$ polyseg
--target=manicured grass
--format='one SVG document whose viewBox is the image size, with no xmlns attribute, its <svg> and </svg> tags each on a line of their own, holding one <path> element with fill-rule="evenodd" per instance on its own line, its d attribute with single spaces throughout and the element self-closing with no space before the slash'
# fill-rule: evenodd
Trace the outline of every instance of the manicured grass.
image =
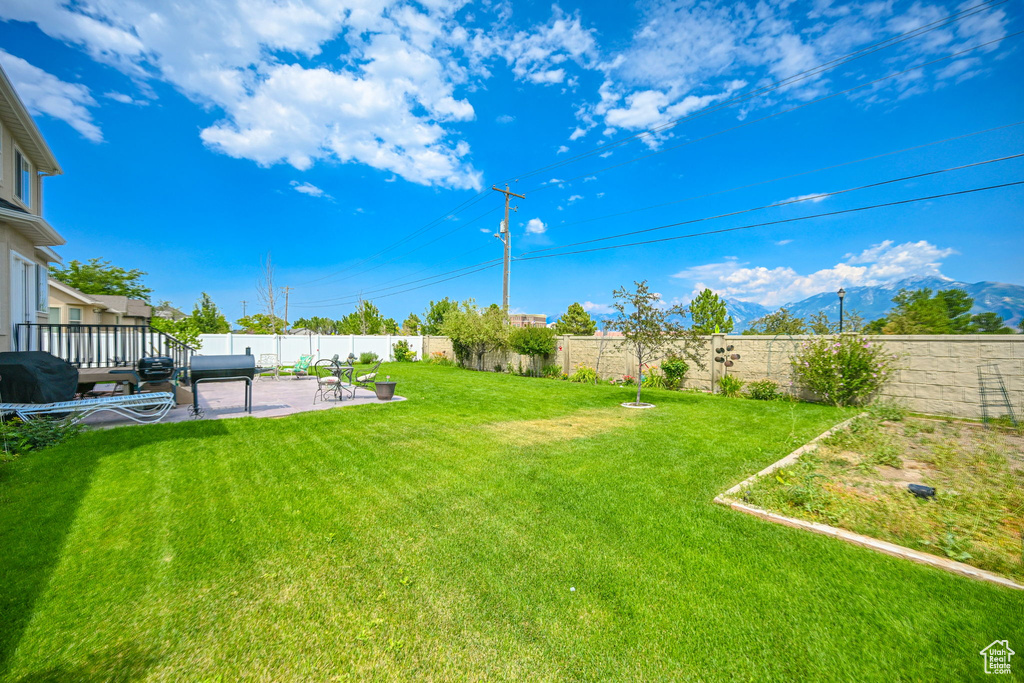
<svg viewBox="0 0 1024 683">
<path fill-rule="evenodd" d="M 242 420 L 134 427 L 87 435 L 67 445 L 0 465 L 0 676 L 5 680 L 254 680 L 407 679 L 766 680 L 963 679 L 982 675 L 980 650 L 996 638 L 1023 644 L 1024 595 L 758 520 L 712 503 L 712 497 L 851 413 L 821 406 L 728 399 L 694 394 L 644 391 L 656 410 L 630 411 L 618 407 L 627 390 L 418 365 L 387 366 L 407 402 L 304 414 L 277 420 Z"/>
</svg>

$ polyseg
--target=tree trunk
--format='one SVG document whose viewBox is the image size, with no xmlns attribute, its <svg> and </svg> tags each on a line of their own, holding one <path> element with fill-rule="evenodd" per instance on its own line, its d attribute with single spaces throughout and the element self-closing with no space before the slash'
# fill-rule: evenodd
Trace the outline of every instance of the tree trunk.
<svg viewBox="0 0 1024 683">
<path fill-rule="evenodd" d="M 642 386 L 640 380 L 638 380 L 637 389 L 636 405 L 640 405 L 641 391 Z"/>
</svg>

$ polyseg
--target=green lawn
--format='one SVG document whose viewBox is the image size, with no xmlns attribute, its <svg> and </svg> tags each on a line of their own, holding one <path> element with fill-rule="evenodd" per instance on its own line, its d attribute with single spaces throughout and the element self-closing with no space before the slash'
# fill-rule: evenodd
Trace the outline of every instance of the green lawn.
<svg viewBox="0 0 1024 683">
<path fill-rule="evenodd" d="M 983 677 L 980 650 L 997 638 L 1024 648 L 1024 594 L 965 579 L 751 517 L 711 503 L 714 496 L 850 414 L 833 408 L 653 391 L 644 393 L 659 408 L 642 412 L 618 407 L 628 390 L 397 363 L 381 370 L 397 378 L 405 403 L 337 409 L 274 420 L 247 419 L 127 428 L 85 435 L 70 444 L 0 465 L 0 680 L 322 680 L 341 679 L 951 680 Z"/>
</svg>

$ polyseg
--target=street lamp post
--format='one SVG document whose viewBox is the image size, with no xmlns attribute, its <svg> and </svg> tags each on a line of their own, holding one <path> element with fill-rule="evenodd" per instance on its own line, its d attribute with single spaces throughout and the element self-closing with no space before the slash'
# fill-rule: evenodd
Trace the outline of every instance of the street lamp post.
<svg viewBox="0 0 1024 683">
<path fill-rule="evenodd" d="M 843 332 L 843 301 L 846 293 L 845 289 L 841 288 L 837 293 L 839 298 L 840 313 L 839 328 L 839 333 L 842 334 Z"/>
</svg>

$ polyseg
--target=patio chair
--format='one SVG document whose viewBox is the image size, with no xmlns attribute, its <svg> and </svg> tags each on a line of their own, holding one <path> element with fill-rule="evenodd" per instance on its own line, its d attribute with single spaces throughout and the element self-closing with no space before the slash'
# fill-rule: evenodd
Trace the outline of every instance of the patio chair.
<svg viewBox="0 0 1024 683">
<path fill-rule="evenodd" d="M 353 381 L 353 385 L 369 389 L 374 389 L 374 383 L 379 367 L 383 361 L 379 359 L 369 372 L 356 377 Z"/>
<path fill-rule="evenodd" d="M 272 375 L 276 381 L 280 376 L 281 364 L 277 354 L 270 354 L 261 354 L 257 362 L 258 374 L 257 379 L 261 378 L 265 375 Z"/>
<path fill-rule="evenodd" d="M 303 377 L 307 377 L 309 373 L 309 369 L 313 361 L 314 356 L 310 354 L 306 355 L 301 355 L 298 361 L 291 367 L 291 371 L 294 378 Z"/>
<path fill-rule="evenodd" d="M 342 401 L 342 391 L 349 391 L 350 397 L 355 397 L 355 386 L 351 380 L 351 367 L 341 365 L 329 359 L 322 359 L 314 364 L 314 373 L 318 383 L 317 391 L 314 395 L 314 405 L 319 395 L 321 400 L 327 400 L 327 393 L 333 393 Z"/>
<path fill-rule="evenodd" d="M 78 423 L 96 412 L 109 411 L 138 423 L 148 423 L 160 421 L 176 404 L 173 393 L 140 393 L 133 394 L 48 403 L 0 403 L 0 414 L 13 413 L 24 421 L 43 416 L 62 416 L 71 414 L 71 423 Z"/>
</svg>

